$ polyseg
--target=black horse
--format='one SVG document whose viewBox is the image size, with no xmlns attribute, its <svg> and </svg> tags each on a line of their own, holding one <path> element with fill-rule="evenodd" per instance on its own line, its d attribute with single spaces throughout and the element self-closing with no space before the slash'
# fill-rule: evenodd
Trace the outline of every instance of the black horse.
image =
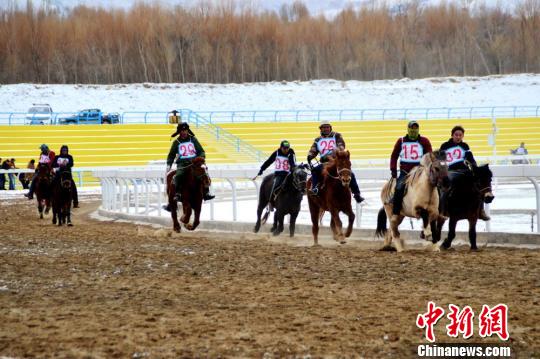
<svg viewBox="0 0 540 359">
<path fill-rule="evenodd" d="M 275 203 L 276 211 L 274 215 L 274 222 L 271 231 L 274 235 L 279 235 L 284 229 L 284 216 L 290 214 L 290 236 L 293 237 L 294 235 L 296 219 L 300 210 L 302 198 L 306 191 L 306 185 L 309 165 L 301 164 L 292 169 L 284 181 L 282 187 L 277 196 Z M 268 206 L 269 202 L 274 178 L 274 174 L 270 174 L 265 177 L 262 182 L 259 193 L 259 199 L 257 213 L 257 221 L 254 230 L 255 234 L 259 231 L 261 224 L 265 223 L 271 210 Z M 268 209 L 261 220 L 262 211 L 266 208 Z"/>
<path fill-rule="evenodd" d="M 52 204 L 53 214 L 52 223 L 60 226 L 63 224 L 67 224 L 68 226 L 72 226 L 71 219 L 71 207 L 73 190 L 72 185 L 73 179 L 70 171 L 61 171 L 53 182 Z"/>
<path fill-rule="evenodd" d="M 494 198 L 491 187 L 491 183 L 493 175 L 487 164 L 482 166 L 474 166 L 469 164 L 470 171 L 453 171 L 449 172 L 449 177 L 452 177 L 452 184 L 448 192 L 444 195 L 446 204 L 441 204 L 446 207 L 445 215 L 449 217 L 449 228 L 448 235 L 441 245 L 441 249 L 449 249 L 455 236 L 456 223 L 460 220 L 467 219 L 469 223 L 469 238 L 471 250 L 477 250 L 476 237 L 476 224 L 478 220 L 480 211 L 483 207 L 483 203 L 491 203 Z M 444 217 L 439 217 L 438 223 L 439 239 L 441 228 L 445 221 Z"/>
</svg>

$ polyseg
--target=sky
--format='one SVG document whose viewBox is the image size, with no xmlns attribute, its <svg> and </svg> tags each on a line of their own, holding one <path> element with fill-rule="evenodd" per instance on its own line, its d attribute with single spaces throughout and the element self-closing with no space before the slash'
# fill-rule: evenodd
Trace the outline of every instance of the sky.
<svg viewBox="0 0 540 359">
<path fill-rule="evenodd" d="M 316 15 L 323 14 L 329 16 L 334 15 L 349 6 L 357 9 L 363 6 L 369 6 L 385 4 L 392 8 L 398 5 L 405 5 L 415 0 L 303 0 L 312 15 Z M 60 9 L 72 7 L 81 4 L 98 7 L 119 7 L 128 8 L 136 3 L 154 3 L 159 2 L 165 5 L 179 5 L 189 7 L 193 7 L 202 2 L 200 0 L 100 0 L 34 0 L 34 4 L 46 3 Z M 511 9 L 517 4 L 524 0 L 416 0 L 423 5 L 437 5 L 441 3 L 456 3 L 463 6 L 468 6 L 473 8 L 484 4 L 488 6 L 500 6 L 503 8 Z M 255 9 L 268 10 L 278 11 L 282 4 L 291 4 L 296 0 L 233 0 L 237 4 L 252 4 Z M 7 6 L 14 4 L 20 7 L 25 8 L 27 0 L 0 0 L 0 4 Z M 226 2 L 221 0 L 201 0 L 209 3 L 221 3 Z"/>
</svg>

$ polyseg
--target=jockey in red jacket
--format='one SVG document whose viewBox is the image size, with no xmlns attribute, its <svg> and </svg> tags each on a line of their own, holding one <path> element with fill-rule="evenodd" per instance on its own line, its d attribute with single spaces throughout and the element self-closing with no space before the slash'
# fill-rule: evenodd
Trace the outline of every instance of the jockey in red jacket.
<svg viewBox="0 0 540 359">
<path fill-rule="evenodd" d="M 55 158 L 55 153 L 51 150 L 49 148 L 46 144 L 42 144 L 40 147 L 41 152 L 39 156 L 38 164 L 47 164 L 51 172 Z M 32 179 L 28 194 L 23 195 L 30 200 L 33 199 L 33 195 L 35 188 L 35 181 L 37 172 L 37 168 Z"/>
</svg>

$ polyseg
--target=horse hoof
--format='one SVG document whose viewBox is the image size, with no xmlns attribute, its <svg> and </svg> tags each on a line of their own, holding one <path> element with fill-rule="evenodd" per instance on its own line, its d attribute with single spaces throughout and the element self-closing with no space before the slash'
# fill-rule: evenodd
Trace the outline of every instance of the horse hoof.
<svg viewBox="0 0 540 359">
<path fill-rule="evenodd" d="M 396 248 L 390 245 L 385 245 L 387 246 L 383 246 L 380 250 L 381 251 L 386 251 L 393 252 L 397 251 Z"/>
<path fill-rule="evenodd" d="M 472 248 L 471 246 L 470 251 L 471 252 L 479 252 L 479 249 L 476 247 Z"/>
<path fill-rule="evenodd" d="M 346 244 L 347 243 L 345 239 L 343 239 L 338 242 L 341 244 Z"/>
<path fill-rule="evenodd" d="M 73 225 L 70 221 L 69 223 L 68 221 L 67 226 L 72 227 Z"/>
<path fill-rule="evenodd" d="M 186 224 L 185 227 L 186 229 L 191 231 L 195 229 L 194 228 L 192 224 Z"/>
<path fill-rule="evenodd" d="M 426 239 L 426 236 L 425 236 L 424 232 L 420 232 L 420 239 Z"/>
<path fill-rule="evenodd" d="M 181 232 L 180 228 L 174 228 L 174 232 L 179 233 Z"/>
</svg>

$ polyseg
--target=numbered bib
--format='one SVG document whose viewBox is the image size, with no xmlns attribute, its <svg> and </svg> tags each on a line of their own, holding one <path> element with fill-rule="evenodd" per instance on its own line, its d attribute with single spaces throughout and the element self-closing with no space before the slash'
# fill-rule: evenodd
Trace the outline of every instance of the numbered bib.
<svg viewBox="0 0 540 359">
<path fill-rule="evenodd" d="M 65 158 L 58 158 L 57 161 L 57 163 L 60 167 L 67 166 L 69 162 L 69 159 Z"/>
<path fill-rule="evenodd" d="M 466 152 L 462 147 L 458 146 L 453 146 L 455 147 L 448 148 L 446 151 L 447 162 L 449 166 L 455 164 L 459 162 L 463 162 L 465 158 L 465 154 Z"/>
<path fill-rule="evenodd" d="M 191 142 L 180 143 L 178 146 L 178 150 L 179 158 L 182 159 L 190 159 L 196 157 L 196 150 L 194 144 L 190 141 Z"/>
<path fill-rule="evenodd" d="M 336 146 L 336 142 L 335 137 L 330 137 L 328 138 L 320 138 L 318 142 L 317 143 L 317 148 L 319 152 L 321 157 L 325 157 L 330 154 L 332 153 Z"/>
<path fill-rule="evenodd" d="M 275 172 L 280 171 L 285 171 L 289 172 L 290 171 L 290 167 L 289 162 L 287 157 L 281 156 L 276 156 L 275 163 L 274 161 L 275 167 Z"/>
<path fill-rule="evenodd" d="M 401 147 L 400 160 L 401 162 L 412 163 L 420 163 L 421 159 L 423 155 L 423 146 L 418 142 L 403 142 Z"/>
<path fill-rule="evenodd" d="M 39 161 L 39 163 L 49 164 L 51 161 L 49 156 L 47 155 L 41 154 Z"/>
</svg>

